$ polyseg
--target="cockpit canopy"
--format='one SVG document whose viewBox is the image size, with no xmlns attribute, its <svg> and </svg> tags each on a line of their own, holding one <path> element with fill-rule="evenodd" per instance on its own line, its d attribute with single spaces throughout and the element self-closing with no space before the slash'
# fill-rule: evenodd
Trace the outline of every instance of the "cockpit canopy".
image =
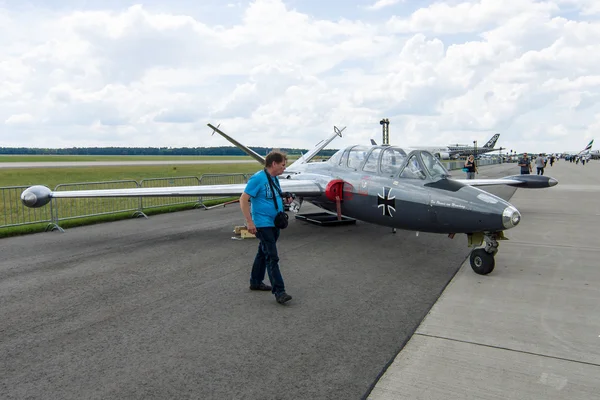
<svg viewBox="0 0 600 400">
<path fill-rule="evenodd" d="M 424 150 L 414 150 L 407 154 L 402 148 L 390 146 L 367 146 L 358 145 L 339 150 L 327 161 L 334 165 L 351 170 L 391 177 L 398 177 L 410 179 L 425 179 L 429 178 L 435 180 L 442 178 L 448 177 L 450 174 L 438 159 L 429 152 Z"/>
</svg>

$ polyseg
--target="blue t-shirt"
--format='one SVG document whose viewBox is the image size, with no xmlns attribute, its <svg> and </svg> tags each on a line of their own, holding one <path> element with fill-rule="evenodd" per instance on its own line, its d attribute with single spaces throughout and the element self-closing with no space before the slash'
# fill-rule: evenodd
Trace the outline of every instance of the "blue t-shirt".
<svg viewBox="0 0 600 400">
<path fill-rule="evenodd" d="M 274 227 L 274 218 L 278 211 L 284 211 L 283 201 L 276 188 L 275 194 L 279 209 L 276 209 L 273 200 L 273 195 L 265 171 L 261 170 L 254 174 L 249 180 L 244 191 L 247 194 L 251 197 L 251 214 L 253 222 L 257 228 L 268 227 Z M 271 177 L 274 186 L 280 187 L 278 177 Z"/>
</svg>

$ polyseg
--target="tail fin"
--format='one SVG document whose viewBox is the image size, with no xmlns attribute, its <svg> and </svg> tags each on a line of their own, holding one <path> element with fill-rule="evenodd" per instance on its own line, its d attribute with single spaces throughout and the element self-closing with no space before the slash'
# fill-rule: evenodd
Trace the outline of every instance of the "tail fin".
<svg viewBox="0 0 600 400">
<path fill-rule="evenodd" d="M 580 153 L 579 151 L 580 156 L 582 154 L 588 154 L 592 148 L 592 147 L 594 140 L 592 139 L 586 147 Z"/>
<path fill-rule="evenodd" d="M 219 125 L 216 127 L 209 123 L 208 125 L 213 131 L 213 135 L 216 131 L 218 133 L 230 142 L 240 149 L 263 165 L 265 164 L 265 158 L 260 155 L 244 145 L 238 142 L 217 128 L 221 125 Z"/>
<path fill-rule="evenodd" d="M 498 134 L 493 135 L 491 139 L 482 147 L 486 148 L 494 148 L 495 145 L 500 135 L 500 134 L 496 133 Z"/>
<path fill-rule="evenodd" d="M 307 163 L 332 141 L 336 136 L 342 137 L 342 133 L 346 127 L 342 128 L 341 130 L 334 126 L 334 133 L 327 139 L 321 141 L 312 149 L 298 159 L 287 168 L 291 168 L 294 164 L 302 164 Z"/>
<path fill-rule="evenodd" d="M 374 141 L 376 140 L 370 139 L 371 145 L 375 146 L 378 144 Z"/>
</svg>

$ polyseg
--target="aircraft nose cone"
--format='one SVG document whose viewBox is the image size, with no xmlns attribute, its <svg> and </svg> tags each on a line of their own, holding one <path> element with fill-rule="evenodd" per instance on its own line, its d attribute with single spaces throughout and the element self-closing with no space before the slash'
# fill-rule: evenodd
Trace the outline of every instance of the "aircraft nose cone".
<svg viewBox="0 0 600 400">
<path fill-rule="evenodd" d="M 37 196 L 33 193 L 30 191 L 26 191 L 22 193 L 21 198 L 23 204 L 29 207 L 33 207 L 36 204 L 37 200 Z"/>
<path fill-rule="evenodd" d="M 558 181 L 557 180 L 553 178 L 549 178 L 548 184 L 550 187 L 554 186 L 558 184 Z"/>
<path fill-rule="evenodd" d="M 518 225 L 521 219 L 521 215 L 519 211 L 513 206 L 509 206 L 504 209 L 502 217 L 502 221 L 505 228 L 508 229 L 512 228 Z"/>
</svg>

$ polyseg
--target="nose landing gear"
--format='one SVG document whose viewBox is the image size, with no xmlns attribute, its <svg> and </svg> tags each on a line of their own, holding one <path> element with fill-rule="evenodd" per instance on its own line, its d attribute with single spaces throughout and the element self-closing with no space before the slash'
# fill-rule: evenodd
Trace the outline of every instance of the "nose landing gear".
<svg viewBox="0 0 600 400">
<path fill-rule="evenodd" d="M 478 248 L 471 251 L 470 258 L 470 264 L 474 272 L 481 275 L 486 275 L 492 272 L 495 266 L 495 255 L 498 251 L 498 247 L 499 245 L 498 240 L 506 240 L 502 232 L 497 232 L 493 233 L 469 234 L 469 245 L 472 245 L 476 239 L 480 245 L 485 240 L 486 244 L 484 248 Z"/>
<path fill-rule="evenodd" d="M 486 275 L 492 272 L 495 266 L 495 260 L 494 255 L 487 252 L 482 248 L 471 250 L 470 259 L 470 263 L 472 268 L 475 273 L 482 275 Z"/>
</svg>

